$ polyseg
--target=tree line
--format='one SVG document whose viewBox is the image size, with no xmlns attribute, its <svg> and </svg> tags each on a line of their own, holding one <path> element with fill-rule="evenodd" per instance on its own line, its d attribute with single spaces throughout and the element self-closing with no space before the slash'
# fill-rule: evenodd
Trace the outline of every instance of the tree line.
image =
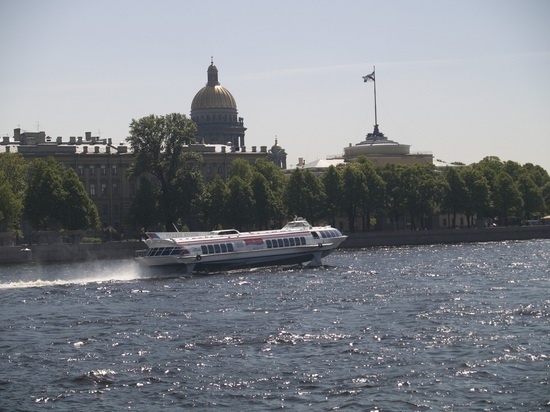
<svg viewBox="0 0 550 412">
<path fill-rule="evenodd" d="M 487 157 L 473 165 L 456 164 L 441 170 L 430 164 L 418 164 L 405 166 L 392 164 L 376 167 L 364 157 L 337 167 L 332 166 L 319 176 L 306 169 L 297 168 L 288 175 L 271 163 L 261 159 L 252 164 L 240 159 L 233 162 L 228 180 L 224 181 L 219 177 L 205 185 L 200 172 L 200 156 L 185 154 L 180 150 L 183 144 L 193 143 L 194 124 L 182 114 L 164 116 L 150 116 L 131 122 L 129 142 L 136 156 L 136 162 L 128 175 L 141 178 L 141 184 L 130 212 L 130 220 L 134 225 L 144 228 L 154 227 L 169 230 L 187 225 L 194 216 L 210 228 L 233 227 L 240 229 L 259 229 L 280 225 L 284 219 L 296 215 L 304 217 L 312 223 L 326 222 L 334 225 L 338 215 L 347 218 L 349 231 L 356 231 L 359 225 L 364 231 L 383 225 L 396 229 L 423 229 L 429 226 L 430 218 L 435 214 L 446 214 L 449 227 L 457 227 L 457 215 L 466 216 L 466 227 L 474 226 L 474 218 L 490 218 L 504 226 L 525 219 L 538 219 L 550 211 L 550 177 L 543 168 L 529 163 L 524 165 L 511 161 L 502 162 L 498 157 Z"/>
<path fill-rule="evenodd" d="M 351 232 L 376 228 L 419 229 L 429 228 L 433 214 L 446 214 L 449 228 L 458 226 L 458 216 L 465 216 L 467 228 L 473 226 L 475 218 L 491 218 L 503 226 L 527 219 L 538 219 L 550 212 L 550 176 L 542 167 L 489 157 L 471 165 L 453 165 L 444 169 L 436 169 L 432 164 L 398 165 L 392 164 L 376 167 L 364 157 L 336 167 L 332 166 L 319 176 L 307 169 L 297 168 L 288 174 L 263 158 L 251 164 L 241 158 L 232 163 L 229 178 L 225 181 L 218 176 L 211 182 L 205 182 L 201 172 L 202 157 L 196 153 L 184 153 L 183 146 L 194 142 L 195 124 L 184 115 L 176 113 L 164 116 L 153 115 L 132 121 L 128 141 L 136 158 L 126 177 L 139 178 L 140 184 L 124 223 L 137 230 L 169 230 L 201 227 L 216 228 L 232 227 L 242 230 L 263 229 L 281 225 L 285 219 L 297 215 L 305 218 L 312 223 L 327 223 L 335 226 L 337 217 L 345 217 Z M 0 154 L 0 231 L 20 230 L 22 217 L 38 230 L 61 230 L 98 229 L 100 225 L 97 209 L 74 170 L 63 166 L 52 158 L 25 161 L 19 153 Z"/>
<path fill-rule="evenodd" d="M 65 168 L 62 164 L 51 157 L 44 159 L 37 158 L 28 163 L 20 153 L 2 153 L 0 157 L 0 232 L 20 231 L 22 218 L 29 222 L 37 230 L 68 230 L 99 229 L 100 225 L 99 215 L 96 206 L 87 193 L 75 170 L 71 168 Z"/>
</svg>

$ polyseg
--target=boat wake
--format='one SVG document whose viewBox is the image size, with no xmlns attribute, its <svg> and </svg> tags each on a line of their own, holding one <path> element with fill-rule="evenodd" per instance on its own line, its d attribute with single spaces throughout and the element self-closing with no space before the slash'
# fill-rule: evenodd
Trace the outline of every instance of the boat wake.
<svg viewBox="0 0 550 412">
<path fill-rule="evenodd" d="M 36 265 L 20 267 L 12 267 L 8 276 L 3 276 L 2 282 L 0 282 L 0 290 L 9 289 L 51 287 L 96 283 L 128 281 L 143 279 L 143 275 L 139 267 L 134 261 L 112 262 L 103 262 L 55 265 L 42 266 Z"/>
</svg>

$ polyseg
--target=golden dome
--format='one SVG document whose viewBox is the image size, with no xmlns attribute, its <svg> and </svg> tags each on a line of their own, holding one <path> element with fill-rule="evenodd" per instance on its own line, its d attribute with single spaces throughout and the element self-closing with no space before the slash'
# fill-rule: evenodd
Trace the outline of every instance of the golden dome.
<svg viewBox="0 0 550 412">
<path fill-rule="evenodd" d="M 205 87 L 202 88 L 195 96 L 192 102 L 191 110 L 222 108 L 227 109 L 238 109 L 234 98 L 230 92 L 225 87 L 221 86 L 218 80 L 218 71 L 216 67 L 212 62 L 207 71 L 208 75 L 208 81 Z"/>
<path fill-rule="evenodd" d="M 191 110 L 218 108 L 226 108 L 235 109 L 237 108 L 235 100 L 231 93 L 224 87 L 219 85 L 211 86 L 206 85 L 195 96 L 192 101 Z"/>
</svg>

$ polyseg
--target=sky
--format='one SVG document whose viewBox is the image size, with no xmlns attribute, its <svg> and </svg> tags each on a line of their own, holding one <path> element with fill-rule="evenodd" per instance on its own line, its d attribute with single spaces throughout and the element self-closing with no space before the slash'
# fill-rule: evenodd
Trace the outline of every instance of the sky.
<svg viewBox="0 0 550 412">
<path fill-rule="evenodd" d="M 307 162 L 343 154 L 343 147 L 363 141 L 374 125 L 373 82 L 364 83 L 362 77 L 376 69 L 377 107 L 379 129 L 391 140 L 411 146 L 411 153 L 427 152 L 443 162 L 475 163 L 488 156 L 541 166 L 550 171 L 550 0 L 332 0 L 231 0 L 188 1 L 182 0 L 0 0 L 0 135 L 13 137 L 13 130 L 42 131 L 52 137 L 84 136 L 87 131 L 120 144 L 128 136 L 130 121 L 152 114 L 189 113 L 192 99 L 206 83 L 211 56 L 218 69 L 220 83 L 232 93 L 246 128 L 246 146 L 271 146 L 276 138 L 287 153 L 287 167 L 295 167 L 300 157 Z"/>
</svg>

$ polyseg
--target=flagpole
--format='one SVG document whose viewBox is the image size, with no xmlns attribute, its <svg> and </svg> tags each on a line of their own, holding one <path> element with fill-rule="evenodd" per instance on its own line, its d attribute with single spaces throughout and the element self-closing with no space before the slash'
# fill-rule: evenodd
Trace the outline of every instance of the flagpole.
<svg viewBox="0 0 550 412">
<path fill-rule="evenodd" d="M 378 135 L 378 131 L 377 112 L 377 108 L 376 89 L 376 83 L 375 66 L 373 66 L 373 70 L 374 90 L 374 102 L 375 122 L 375 135 Z"/>
</svg>

